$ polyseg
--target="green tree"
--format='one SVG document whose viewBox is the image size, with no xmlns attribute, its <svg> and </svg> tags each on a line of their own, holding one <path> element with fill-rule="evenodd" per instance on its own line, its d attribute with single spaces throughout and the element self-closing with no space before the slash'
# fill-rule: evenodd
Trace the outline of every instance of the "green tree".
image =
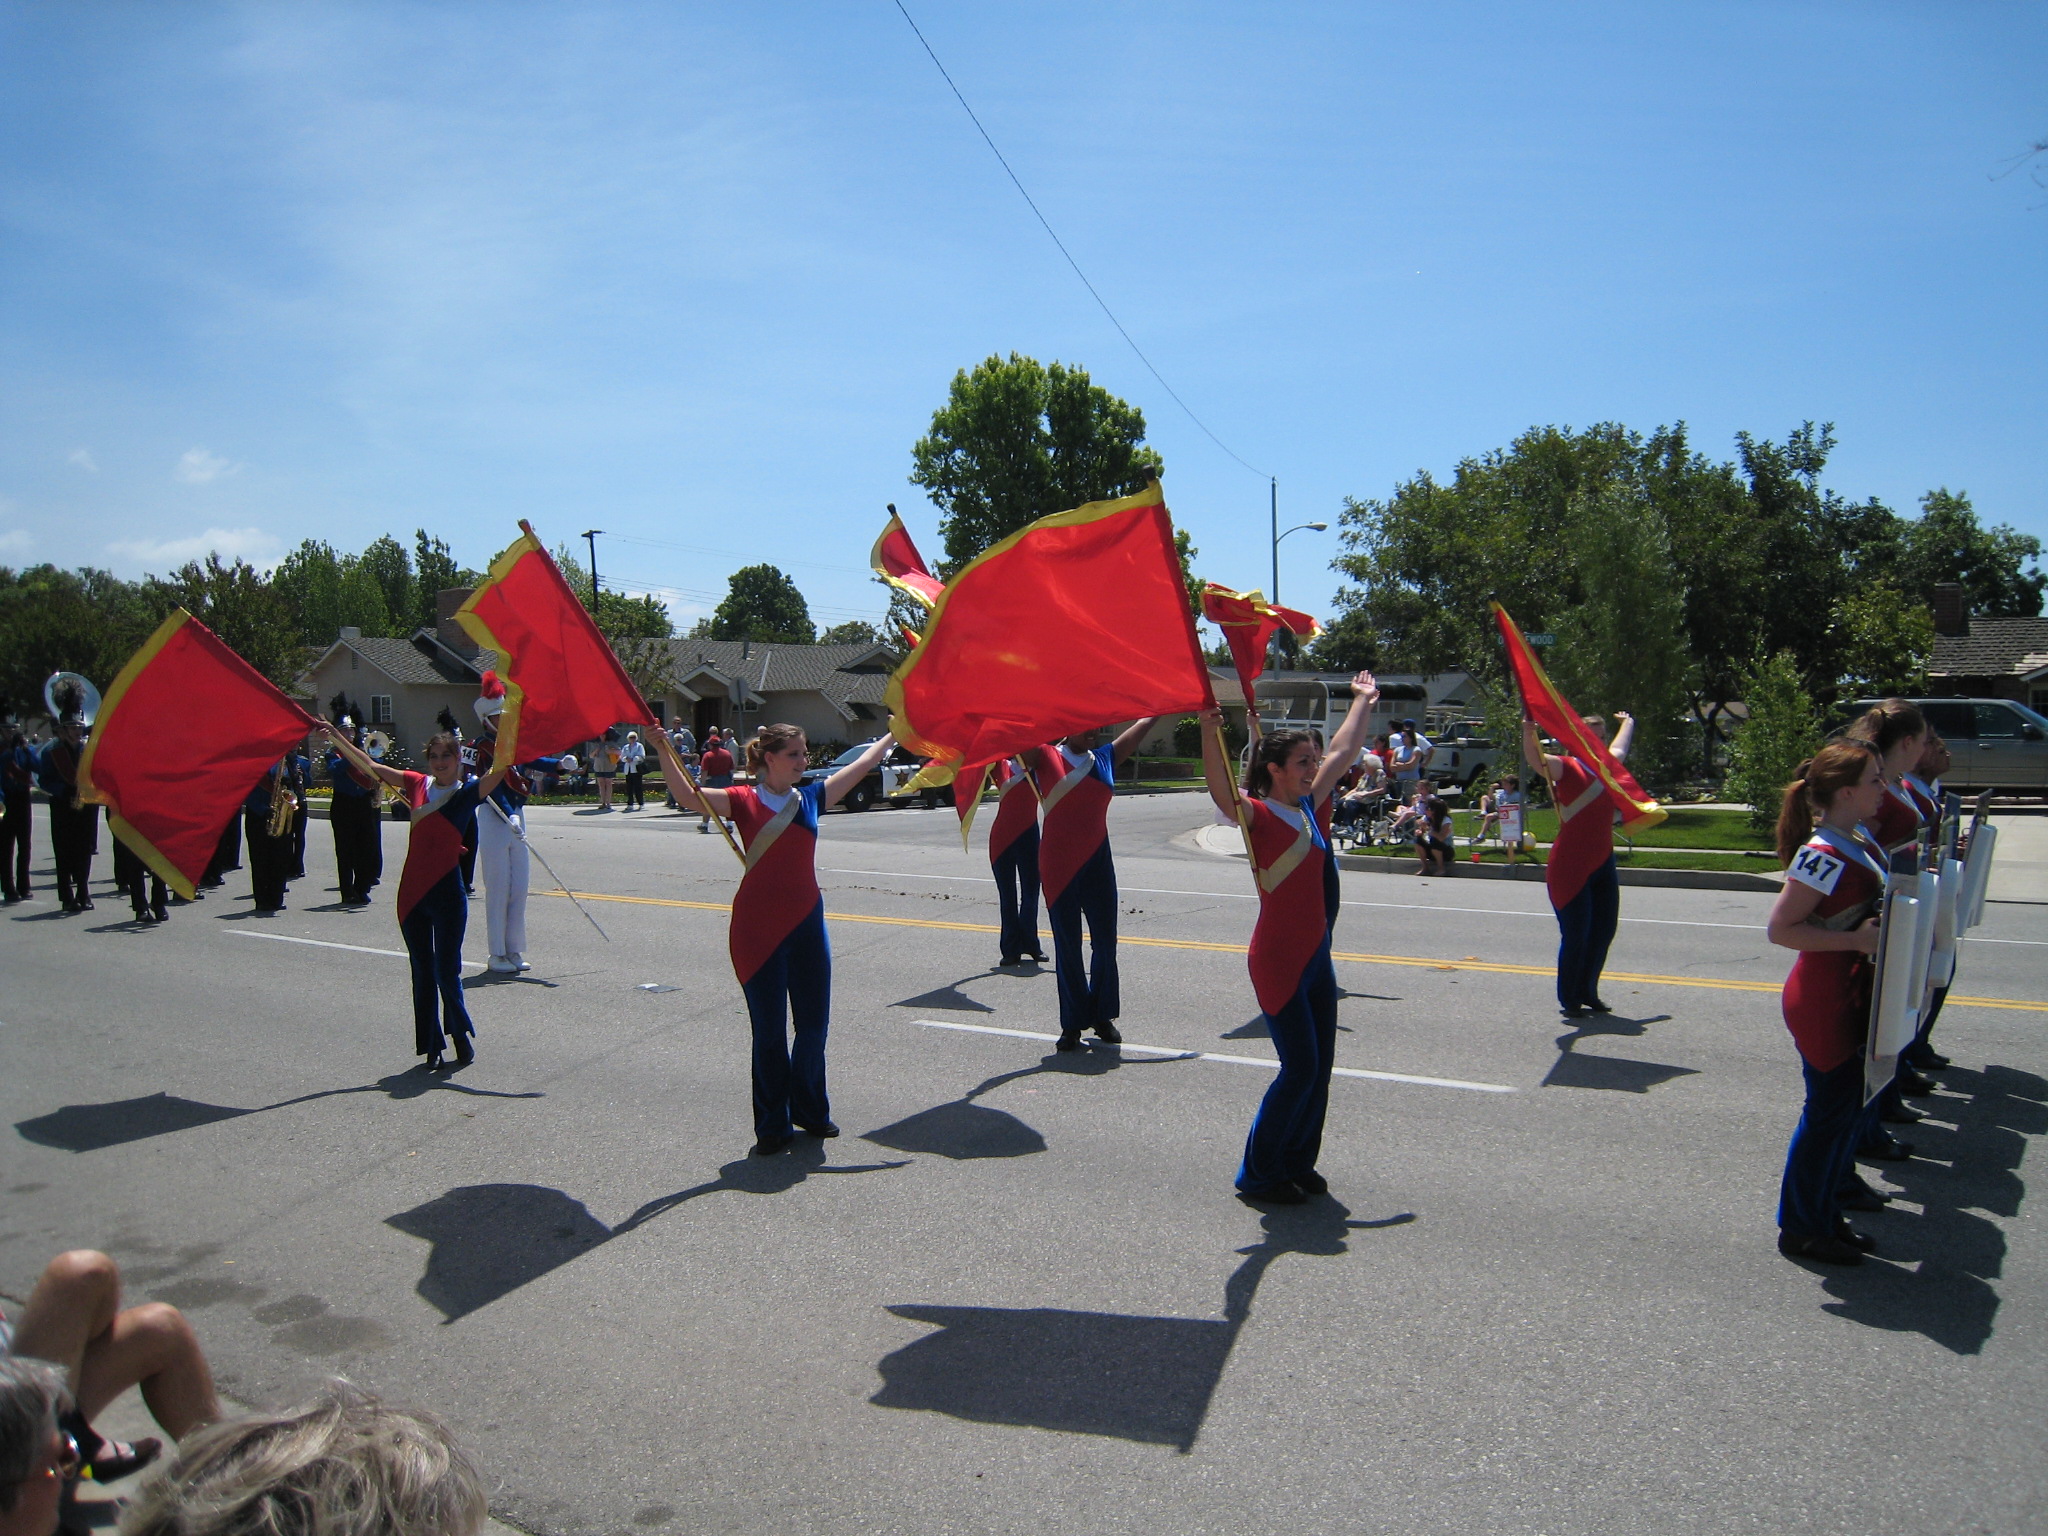
<svg viewBox="0 0 2048 1536">
<path fill-rule="evenodd" d="M 73 671 L 88 678 L 103 692 L 164 615 L 146 599 L 139 586 L 92 567 L 73 571 L 42 565 L 15 571 L 0 567 L 0 719 L 11 713 L 23 719 L 44 712 L 43 685 L 55 671 Z"/>
<path fill-rule="evenodd" d="M 709 623 L 709 638 L 793 644 L 813 644 L 817 635 L 804 598 L 791 579 L 773 565 L 761 564 L 741 568 L 730 576 L 728 593 L 714 612 Z"/>
<path fill-rule="evenodd" d="M 1785 786 L 1794 778 L 1800 763 L 1817 750 L 1821 737 L 1814 701 L 1803 685 L 1799 664 L 1788 650 L 1758 658 L 1743 678 L 1747 717 L 1734 733 L 1730 746 L 1731 767 L 1726 790 L 1751 807 L 1750 820 L 1753 827 L 1764 831 L 1775 825 Z"/>
<path fill-rule="evenodd" d="M 411 558 L 404 546 L 388 534 L 373 540 L 354 563 L 378 589 L 386 617 L 383 625 L 376 633 L 390 635 L 411 635 L 418 606 Z M 433 593 L 426 596 L 427 626 L 433 625 Z"/>
<path fill-rule="evenodd" d="M 1853 697 L 1918 694 L 1926 685 L 1935 632 L 1932 614 L 1926 605 L 1907 598 L 1889 584 L 1875 583 L 1859 587 L 1837 602 L 1832 615 L 1843 688 Z"/>
<path fill-rule="evenodd" d="M 166 577 L 147 576 L 142 584 L 144 599 L 160 618 L 174 607 L 183 607 L 199 619 L 254 668 L 281 686 L 287 686 L 308 656 L 298 626 L 285 600 L 260 571 L 239 558 L 227 564 L 214 552 L 203 562 L 191 562 Z"/>
<path fill-rule="evenodd" d="M 633 597 L 606 588 L 593 595 L 589 570 L 565 544 L 552 552 L 568 586 L 591 615 L 602 635 L 609 641 L 666 639 L 673 635 L 674 628 L 665 603 L 649 594 Z"/>
<path fill-rule="evenodd" d="M 447 544 L 438 538 L 430 539 L 425 530 L 417 528 L 413 563 L 413 583 L 415 598 L 410 618 L 413 628 L 432 628 L 438 621 L 438 594 L 444 590 L 475 586 L 476 574 L 463 571 L 453 559 Z"/>
<path fill-rule="evenodd" d="M 946 404 L 934 414 L 929 433 L 914 445 L 912 482 L 924 487 L 939 510 L 946 557 L 939 574 L 948 576 L 990 546 L 1039 517 L 1141 490 L 1162 467 L 1158 454 L 1144 445 L 1145 426 L 1141 411 L 1092 384 L 1086 371 L 1055 362 L 1048 366 L 1013 351 L 1007 360 L 992 355 L 971 372 L 957 372 Z"/>
<path fill-rule="evenodd" d="M 2048 576 L 2037 567 L 2023 571 L 2022 565 L 2042 554 L 2042 541 L 2003 524 L 1982 528 L 1966 493 L 1952 493 L 1944 487 L 1921 497 L 1922 517 L 1903 526 L 1899 587 L 1908 597 L 1927 602 L 1938 582 L 1961 582 L 1971 611 L 1994 617 L 2029 617 L 2040 615 Z"/>
<path fill-rule="evenodd" d="M 1361 669 L 1377 669 L 1380 664 L 1380 637 L 1374 629 L 1364 608 L 1354 605 L 1340 608 L 1309 644 L 1303 658 L 1311 670 L 1333 672 L 1355 672 Z M 1223 647 L 1223 661 L 1228 664 L 1227 642 Z"/>
<path fill-rule="evenodd" d="M 1565 540 L 1582 584 L 1582 600 L 1558 617 L 1549 670 L 1562 689 L 1583 711 L 1609 714 L 1626 709 L 1637 718 L 1633 757 L 1636 774 L 1648 782 L 1667 783 L 1681 774 L 1685 756 L 1681 729 L 1685 679 L 1691 666 L 1684 635 L 1684 595 L 1676 584 L 1669 538 L 1656 507 L 1624 487 L 1611 487 L 1587 494 L 1577 506 Z"/>
<path fill-rule="evenodd" d="M 875 624 L 859 620 L 850 620 L 833 626 L 819 633 L 817 637 L 817 644 L 828 645 L 886 644 L 887 640 Z"/>
</svg>

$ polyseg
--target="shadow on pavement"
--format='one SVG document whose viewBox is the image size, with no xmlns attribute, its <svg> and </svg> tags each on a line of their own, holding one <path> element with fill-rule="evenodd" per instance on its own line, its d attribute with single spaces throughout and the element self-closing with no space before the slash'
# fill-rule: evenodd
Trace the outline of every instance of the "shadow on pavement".
<svg viewBox="0 0 2048 1536">
<path fill-rule="evenodd" d="M 581 1202 L 557 1189 L 520 1183 L 458 1187 L 406 1212 L 386 1218 L 386 1225 L 431 1243 L 425 1271 L 414 1289 L 451 1324 L 690 1200 L 721 1191 L 764 1194 L 785 1192 L 815 1174 L 859 1173 L 904 1167 L 903 1162 L 827 1167 L 822 1144 L 805 1137 L 787 1153 L 769 1158 L 744 1157 L 720 1168 L 718 1178 L 648 1202 L 614 1228 L 608 1228 Z"/>
<path fill-rule="evenodd" d="M 1696 1074 L 1697 1069 L 1612 1057 L 1577 1054 L 1575 1047 L 1580 1041 L 1597 1036 L 1640 1037 L 1649 1024 L 1670 1020 L 1670 1014 L 1631 1019 L 1615 1015 L 1598 1015 L 1557 1039 L 1559 1055 L 1541 1085 L 1639 1093 L 1678 1077 Z"/>
<path fill-rule="evenodd" d="M 1980 1354 L 1991 1337 L 2001 1300 L 1990 1282 L 2001 1276 L 2007 1244 L 2003 1230 L 1979 1211 L 2010 1219 L 2017 1216 L 2026 1188 L 2018 1173 L 2030 1137 L 2048 1131 L 2048 1079 L 2016 1069 L 1990 1065 L 1980 1073 L 1955 1067 L 1940 1074 L 1941 1096 L 1916 1101 L 1934 1117 L 1908 1130 L 1917 1155 L 1905 1163 L 1886 1164 L 1886 1175 L 1904 1188 L 1904 1198 L 1922 1205 L 1921 1215 L 1895 1210 L 1875 1214 L 1858 1223 L 1878 1242 L 1877 1261 L 1827 1275 L 1823 1288 L 1835 1299 L 1825 1310 L 1874 1329 L 1919 1333 L 1957 1354 Z M 1935 1122 L 1952 1119 L 1954 1130 Z"/>
<path fill-rule="evenodd" d="M 1264 1236 L 1225 1283 L 1222 1319 L 1202 1319 L 1038 1309 L 983 1308 L 918 1304 L 890 1306 L 890 1313 L 939 1329 L 887 1355 L 877 1365 L 885 1385 L 868 1400 L 877 1406 L 936 1412 L 971 1421 L 1093 1434 L 1191 1450 L 1264 1272 L 1282 1253 L 1329 1256 L 1345 1253 L 1349 1231 L 1411 1223 L 1412 1212 L 1377 1221 L 1350 1221 L 1345 1206 L 1328 1199 L 1263 1216 Z"/>
<path fill-rule="evenodd" d="M 472 1088 L 426 1070 L 423 1064 L 368 1085 L 318 1091 L 253 1109 L 220 1106 L 160 1092 L 130 1100 L 64 1106 L 45 1115 L 16 1123 L 15 1129 L 27 1141 L 76 1154 L 180 1132 L 231 1119 L 268 1112 L 333 1097 L 377 1093 L 402 1101 L 438 1091 L 481 1097 L 529 1100 L 546 1096 L 540 1092 L 508 1092 Z"/>
<path fill-rule="evenodd" d="M 999 971 L 982 971 L 917 996 L 899 1001 L 889 1006 L 904 1008 L 990 1014 L 997 1010 L 962 993 L 959 988 L 967 982 L 1003 974 Z"/>
</svg>

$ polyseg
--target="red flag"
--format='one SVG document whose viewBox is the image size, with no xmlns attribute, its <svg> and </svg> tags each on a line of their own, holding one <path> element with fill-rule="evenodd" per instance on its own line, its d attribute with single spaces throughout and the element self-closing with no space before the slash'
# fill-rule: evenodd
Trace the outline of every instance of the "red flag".
<svg viewBox="0 0 2048 1536">
<path fill-rule="evenodd" d="M 488 574 L 456 614 L 456 620 L 479 645 L 496 651 L 505 685 L 505 706 L 498 718 L 498 758 L 508 762 L 527 761 L 576 746 L 621 723 L 654 726 L 653 713 L 530 526 L 521 521 L 522 537 L 493 561 Z"/>
<path fill-rule="evenodd" d="M 1667 814 L 1624 768 L 1549 679 L 1522 632 L 1500 604 L 1492 605 L 1528 715 L 1541 729 L 1563 744 L 1567 751 L 1591 768 L 1624 818 L 1624 826 L 1632 831 L 1653 827 L 1667 819 Z"/>
<path fill-rule="evenodd" d="M 1213 700 L 1162 493 L 1156 481 L 1142 493 L 1044 517 L 986 550 L 945 585 L 920 644 L 898 668 L 886 688 L 895 735 L 944 770 L 986 762 L 1107 723 L 1205 707 Z"/>
<path fill-rule="evenodd" d="M 1253 684 L 1265 668 L 1268 643 L 1276 632 L 1283 628 L 1298 636 L 1312 636 L 1320 631 L 1320 623 L 1305 613 L 1267 603 L 1259 591 L 1237 593 L 1214 583 L 1205 583 L 1202 599 L 1204 617 L 1222 629 L 1248 703 L 1253 699 Z"/>
<path fill-rule="evenodd" d="M 189 899 L 213 854 L 223 828 L 268 768 L 319 724 L 183 608 L 174 611 L 122 669 L 104 699 L 79 765 L 78 789 L 81 800 L 105 804 L 114 833 L 171 887 Z"/>
<path fill-rule="evenodd" d="M 934 607 L 945 587 L 929 570 L 902 522 L 892 507 L 888 524 L 871 550 L 871 566 L 885 582 L 904 591 L 929 608 Z"/>
</svg>

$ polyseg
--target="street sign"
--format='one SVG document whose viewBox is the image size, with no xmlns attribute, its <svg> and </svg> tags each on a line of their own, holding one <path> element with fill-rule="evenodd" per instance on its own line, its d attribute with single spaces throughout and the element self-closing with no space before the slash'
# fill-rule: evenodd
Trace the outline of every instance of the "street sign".
<svg viewBox="0 0 2048 1536">
<path fill-rule="evenodd" d="M 1545 648 L 1553 646 L 1555 642 L 1555 635 L 1550 633 L 1525 635 L 1526 642 L 1532 647 Z"/>
</svg>

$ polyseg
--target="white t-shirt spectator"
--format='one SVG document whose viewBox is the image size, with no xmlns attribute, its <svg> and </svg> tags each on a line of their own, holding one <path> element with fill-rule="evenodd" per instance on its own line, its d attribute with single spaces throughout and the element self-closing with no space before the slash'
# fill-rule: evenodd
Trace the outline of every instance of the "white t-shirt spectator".
<svg viewBox="0 0 2048 1536">
<path fill-rule="evenodd" d="M 1402 735 L 1396 735 L 1391 744 L 1393 777 L 1397 779 L 1415 779 L 1419 776 L 1433 747 L 1429 740 L 1418 732 L 1412 744 Z"/>
<path fill-rule="evenodd" d="M 620 749 L 620 761 L 623 771 L 629 774 L 641 771 L 647 754 L 645 746 L 640 741 L 628 740 Z"/>
</svg>

